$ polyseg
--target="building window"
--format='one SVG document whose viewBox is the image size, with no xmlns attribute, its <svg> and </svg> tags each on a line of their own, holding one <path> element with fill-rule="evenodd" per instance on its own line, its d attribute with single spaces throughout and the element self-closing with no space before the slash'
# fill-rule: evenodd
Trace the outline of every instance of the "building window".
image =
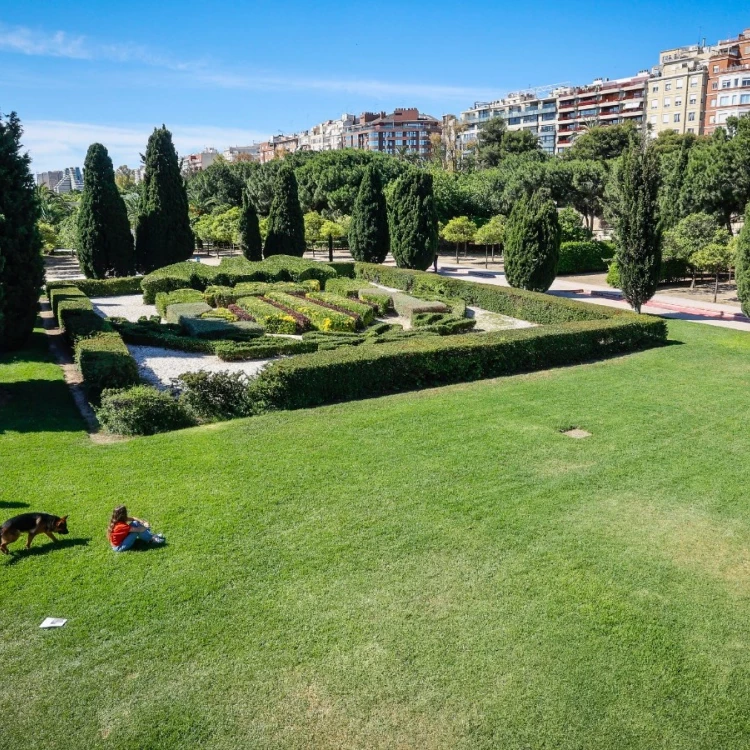
<svg viewBox="0 0 750 750">
<path fill-rule="evenodd" d="M 688 121 L 692 121 L 691 122 L 695 121 L 696 117 L 696 113 L 694 112 L 689 112 L 688 115 Z"/>
<path fill-rule="evenodd" d="M 689 103 L 694 106 L 697 102 L 697 96 L 695 95 L 691 95 L 689 99 Z"/>
<path fill-rule="evenodd" d="M 728 106 L 730 102 L 730 97 L 728 96 L 722 96 L 720 97 L 719 98 L 719 106 Z"/>
<path fill-rule="evenodd" d="M 690 86 L 693 87 L 697 87 L 699 82 L 700 81 L 696 78 L 692 78 L 690 82 Z"/>
<path fill-rule="evenodd" d="M 730 88 L 732 84 L 731 79 L 726 79 L 721 81 L 721 86 L 723 89 Z"/>
<path fill-rule="evenodd" d="M 650 120 L 651 124 L 657 124 L 657 116 L 653 115 L 655 116 L 651 116 Z"/>
<path fill-rule="evenodd" d="M 666 83 L 665 86 L 665 91 L 670 91 L 672 88 L 672 84 L 670 83 Z"/>
<path fill-rule="evenodd" d="M 658 109 L 659 105 L 659 101 L 657 100 L 652 100 L 651 104 L 651 108 L 654 109 Z"/>
<path fill-rule="evenodd" d="M 748 78 L 743 78 L 741 83 L 742 87 L 750 87 L 750 77 Z"/>
<path fill-rule="evenodd" d="M 689 133 L 694 133 L 694 128 L 688 128 L 687 131 Z"/>
<path fill-rule="evenodd" d="M 675 102 L 675 106 L 678 107 L 682 106 L 682 99 L 680 98 L 676 98 Z"/>
<path fill-rule="evenodd" d="M 673 122 L 678 123 L 681 121 L 681 117 L 680 113 L 675 113 L 673 118 Z"/>
<path fill-rule="evenodd" d="M 750 104 L 750 94 L 742 94 L 740 97 L 740 104 Z"/>
<path fill-rule="evenodd" d="M 662 122 L 666 124 L 667 123 L 669 122 L 669 116 L 668 114 L 664 114 L 662 117 Z"/>
<path fill-rule="evenodd" d="M 667 108 L 671 106 L 671 98 L 667 97 L 665 97 L 664 102 L 664 107 Z"/>
<path fill-rule="evenodd" d="M 683 81 L 682 79 L 678 79 L 676 82 L 676 88 L 678 89 L 682 89 L 683 87 Z"/>
<path fill-rule="evenodd" d="M 717 105 L 717 101 L 714 97 L 714 99 L 711 99 L 711 106 L 714 107 Z"/>
<path fill-rule="evenodd" d="M 712 90 L 717 90 L 718 88 L 718 82 L 714 81 L 712 84 Z"/>
<path fill-rule="evenodd" d="M 652 93 L 658 93 L 659 91 L 659 87 L 658 85 L 654 85 L 653 87 L 652 85 Z"/>
<path fill-rule="evenodd" d="M 713 115 L 711 115 L 709 119 L 710 124 L 715 124 L 715 116 Z"/>
<path fill-rule="evenodd" d="M 718 73 L 720 68 L 719 65 L 714 65 L 713 67 L 713 71 L 714 73 Z"/>
</svg>

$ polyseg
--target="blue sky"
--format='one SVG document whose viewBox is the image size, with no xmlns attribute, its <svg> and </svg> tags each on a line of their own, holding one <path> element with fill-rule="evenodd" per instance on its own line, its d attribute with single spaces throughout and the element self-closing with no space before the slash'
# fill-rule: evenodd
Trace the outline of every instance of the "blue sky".
<svg viewBox="0 0 750 750">
<path fill-rule="evenodd" d="M 598 76 L 614 78 L 633 74 L 656 63 L 660 49 L 732 37 L 750 25 L 750 12 L 741 5 L 702 1 L 606 3 L 538 0 L 534 2 L 394 2 L 387 0 L 355 3 L 321 1 L 276 3 L 179 0 L 98 0 L 57 2 L 0 0 L 0 111 L 17 110 L 26 128 L 25 141 L 38 171 L 82 163 L 88 143 L 99 140 L 109 148 L 115 164 L 137 165 L 150 129 L 163 122 L 172 129 L 179 151 L 246 144 L 274 133 L 299 130 L 342 113 L 413 106 L 438 117 L 520 88 L 564 82 L 585 83 Z"/>
</svg>

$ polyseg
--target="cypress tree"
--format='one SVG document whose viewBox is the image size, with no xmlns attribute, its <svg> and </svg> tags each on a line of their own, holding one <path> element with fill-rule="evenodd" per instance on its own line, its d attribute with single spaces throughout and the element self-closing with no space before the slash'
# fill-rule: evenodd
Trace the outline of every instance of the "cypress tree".
<svg viewBox="0 0 750 750">
<path fill-rule="evenodd" d="M 239 224 L 240 244 L 243 254 L 249 261 L 262 261 L 262 241 L 259 228 L 259 223 L 257 214 L 247 192 L 245 191 L 242 198 L 242 207 Z"/>
<path fill-rule="evenodd" d="M 274 195 L 271 205 L 268 222 L 268 230 L 264 252 L 265 257 L 281 254 L 302 257 L 306 248 L 303 213 L 299 202 L 297 181 L 293 169 L 285 164 L 280 170 L 275 184 Z"/>
<path fill-rule="evenodd" d="M 504 244 L 504 256 L 505 276 L 511 286 L 523 289 L 541 292 L 547 291 L 556 277 L 561 237 L 561 230 L 555 205 L 553 201 L 547 197 L 546 191 L 537 191 L 530 195 L 524 195 L 514 206 L 507 223 Z"/>
<path fill-rule="evenodd" d="M 4 121 L 0 115 L 0 251 L 3 255 L 0 259 L 0 350 L 20 349 L 32 331 L 36 318 L 39 294 L 44 277 L 41 240 L 37 227 L 40 211 L 28 154 L 22 154 L 20 141 L 23 130 L 16 113 L 12 112 Z"/>
<path fill-rule="evenodd" d="M 102 144 L 96 143 L 89 146 L 84 165 L 84 187 L 78 217 L 78 258 L 86 278 L 100 279 L 109 276 L 131 276 L 135 269 L 134 245 L 124 201 L 116 187 L 113 165 L 106 148 Z"/>
<path fill-rule="evenodd" d="M 433 180 L 430 174 L 413 169 L 399 177 L 394 184 L 389 213 L 389 223 L 392 252 L 398 267 L 425 271 L 432 263 L 436 255 L 438 244 L 438 225 L 436 209 L 433 194 Z"/>
<path fill-rule="evenodd" d="M 163 126 L 155 129 L 149 138 L 145 158 L 145 171 L 141 205 L 136 225 L 135 240 L 136 263 L 138 268 L 146 273 L 161 267 L 190 258 L 194 250 L 194 238 L 189 222 L 187 194 L 170 131 Z"/>
<path fill-rule="evenodd" d="M 375 263 L 383 263 L 390 248 L 387 207 L 379 174 L 373 165 L 369 165 L 365 171 L 353 207 L 349 235 L 349 243 L 351 254 L 356 261 Z"/>
<path fill-rule="evenodd" d="M 653 144 L 644 137 L 634 143 L 624 152 L 615 169 L 612 187 L 611 211 L 614 225 L 617 248 L 615 258 L 620 276 L 620 285 L 624 296 L 636 312 L 640 312 L 642 305 L 652 297 L 656 290 L 659 278 L 661 259 L 661 238 L 658 218 L 659 161 Z"/>
<path fill-rule="evenodd" d="M 744 225 L 737 239 L 736 275 L 737 289 L 737 293 L 740 300 L 744 315 L 750 315 L 750 203 L 748 203 L 745 212 L 744 221 Z"/>
</svg>

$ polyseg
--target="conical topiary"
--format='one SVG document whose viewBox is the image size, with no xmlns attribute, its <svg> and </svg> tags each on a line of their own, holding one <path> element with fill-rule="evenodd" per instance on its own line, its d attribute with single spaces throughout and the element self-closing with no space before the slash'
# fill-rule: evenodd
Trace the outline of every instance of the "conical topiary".
<svg viewBox="0 0 750 750">
<path fill-rule="evenodd" d="M 302 257 L 306 248 L 303 213 L 299 202 L 297 181 L 293 169 L 285 164 L 280 170 L 275 184 L 274 195 L 271 205 L 268 222 L 268 229 L 264 251 L 264 257 L 281 254 Z"/>
<path fill-rule="evenodd" d="M 262 261 L 262 241 L 259 226 L 258 216 L 246 190 L 243 194 L 243 199 L 239 225 L 240 244 L 244 257 L 251 261 Z"/>
<path fill-rule="evenodd" d="M 379 174 L 372 164 L 365 171 L 353 207 L 349 232 L 349 245 L 352 256 L 357 261 L 375 263 L 383 263 L 390 249 L 390 240 L 387 207 Z"/>
<path fill-rule="evenodd" d="M 438 245 L 438 225 L 433 193 L 432 175 L 413 169 L 398 178 L 395 183 L 389 207 L 389 227 L 391 242 L 391 250 L 399 268 L 426 270 L 434 260 Z"/>
</svg>

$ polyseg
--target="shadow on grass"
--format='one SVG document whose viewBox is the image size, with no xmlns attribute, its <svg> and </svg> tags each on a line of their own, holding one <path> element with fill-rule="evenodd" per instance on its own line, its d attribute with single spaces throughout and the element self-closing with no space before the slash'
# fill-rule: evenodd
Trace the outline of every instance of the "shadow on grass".
<svg viewBox="0 0 750 750">
<path fill-rule="evenodd" d="M 0 501 L 0 509 L 16 509 L 25 508 L 29 507 L 29 503 L 22 502 L 16 501 Z"/>
<path fill-rule="evenodd" d="M 7 565 L 13 565 L 18 563 L 27 558 L 38 556 L 65 549 L 81 546 L 88 546 L 92 538 L 67 538 L 65 539 L 60 539 L 56 542 L 48 541 L 48 543 L 37 546 L 33 546 L 29 549 L 24 548 L 15 550 L 11 549 L 9 550 L 11 554 L 6 559 L 8 560 Z"/>
<path fill-rule="evenodd" d="M 157 543 L 151 543 L 140 540 L 137 540 L 134 546 L 122 553 L 116 553 L 119 554 L 128 554 L 132 552 L 147 552 L 167 548 L 167 542 Z"/>
<path fill-rule="evenodd" d="M 76 409 L 68 387 L 63 380 L 30 379 L 0 384 L 0 435 L 6 432 L 36 433 L 41 432 L 85 432 L 85 426 Z"/>
</svg>

